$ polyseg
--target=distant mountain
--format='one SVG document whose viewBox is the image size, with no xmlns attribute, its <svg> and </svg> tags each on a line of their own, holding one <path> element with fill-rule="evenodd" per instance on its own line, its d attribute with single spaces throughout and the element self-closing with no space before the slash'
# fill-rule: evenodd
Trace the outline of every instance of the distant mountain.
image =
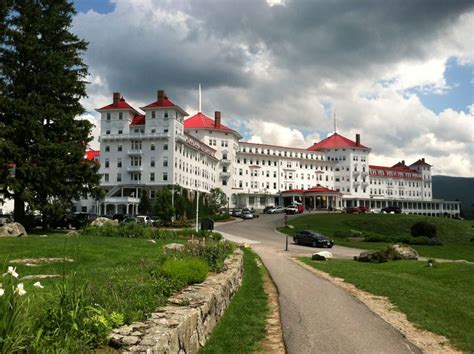
<svg viewBox="0 0 474 354">
<path fill-rule="evenodd" d="M 474 178 L 458 177 L 444 176 L 438 175 L 440 176 L 432 176 L 433 197 L 437 199 L 453 200 L 457 200 L 461 201 L 461 212 L 466 219 L 474 219 Z"/>
</svg>

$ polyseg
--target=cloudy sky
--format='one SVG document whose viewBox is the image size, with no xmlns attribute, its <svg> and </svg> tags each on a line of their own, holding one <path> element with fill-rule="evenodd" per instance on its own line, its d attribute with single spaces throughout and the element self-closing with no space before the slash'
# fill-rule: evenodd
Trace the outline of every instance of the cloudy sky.
<svg viewBox="0 0 474 354">
<path fill-rule="evenodd" d="M 98 116 L 94 109 L 110 103 L 113 91 L 121 92 L 129 102 L 138 107 L 154 101 L 157 89 L 164 89 L 172 100 L 193 115 L 198 109 L 198 83 L 203 87 L 203 112 L 211 117 L 216 109 L 222 111 L 223 123 L 237 130 L 249 141 L 305 148 L 334 132 L 334 114 L 337 122 L 337 132 L 352 139 L 359 132 L 363 144 L 372 148 L 370 164 L 391 165 L 401 160 L 412 162 L 423 156 L 432 165 L 434 174 L 474 177 L 474 1 L 470 0 L 231 0 L 75 0 L 77 11 L 73 31 L 90 43 L 85 58 L 90 74 L 87 99 L 83 102 L 87 112 L 85 117 L 95 122 Z"/>
</svg>

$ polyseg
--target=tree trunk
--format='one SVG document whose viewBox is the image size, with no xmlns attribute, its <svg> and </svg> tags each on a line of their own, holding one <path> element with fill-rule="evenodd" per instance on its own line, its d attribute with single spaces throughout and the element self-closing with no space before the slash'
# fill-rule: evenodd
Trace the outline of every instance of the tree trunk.
<svg viewBox="0 0 474 354">
<path fill-rule="evenodd" d="M 25 201 L 21 198 L 20 193 L 19 194 L 18 192 L 14 194 L 14 221 L 19 223 L 26 227 L 25 222 L 26 221 L 25 214 Z"/>
</svg>

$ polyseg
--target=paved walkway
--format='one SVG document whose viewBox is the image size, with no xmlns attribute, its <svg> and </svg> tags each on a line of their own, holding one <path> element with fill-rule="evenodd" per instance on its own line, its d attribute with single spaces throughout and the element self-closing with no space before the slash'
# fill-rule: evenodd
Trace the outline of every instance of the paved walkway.
<svg viewBox="0 0 474 354">
<path fill-rule="evenodd" d="M 275 231 L 275 226 L 281 223 L 282 216 L 274 215 L 264 215 L 258 219 L 217 226 L 218 231 L 223 233 L 224 237 L 249 243 L 261 258 L 273 279 L 279 291 L 279 298 L 284 339 L 289 353 L 420 353 L 419 349 L 410 343 L 396 330 L 371 311 L 355 298 L 336 286 L 294 263 L 289 257 L 312 254 L 314 249 L 290 243 L 289 251 L 284 251 L 285 237 Z M 330 252 L 339 253 L 346 258 L 350 258 L 350 253 L 354 251 L 345 247 L 335 246 Z"/>
</svg>

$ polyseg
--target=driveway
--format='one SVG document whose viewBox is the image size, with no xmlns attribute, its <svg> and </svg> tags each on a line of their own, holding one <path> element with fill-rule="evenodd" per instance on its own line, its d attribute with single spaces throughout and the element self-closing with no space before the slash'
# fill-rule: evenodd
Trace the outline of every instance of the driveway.
<svg viewBox="0 0 474 354">
<path fill-rule="evenodd" d="M 261 215 L 259 219 L 218 224 L 216 228 L 228 238 L 238 241 L 248 241 L 263 261 L 278 288 L 282 326 L 288 353 L 420 353 L 419 349 L 409 342 L 396 330 L 371 311 L 367 307 L 345 291 L 296 264 L 288 258 L 303 255 L 310 255 L 315 252 L 315 248 L 294 245 L 289 237 L 289 251 L 285 251 L 285 236 L 275 231 L 275 227 L 283 225 L 283 215 Z M 351 258 L 361 252 L 354 249 L 335 245 L 330 251 L 338 258 Z"/>
</svg>

